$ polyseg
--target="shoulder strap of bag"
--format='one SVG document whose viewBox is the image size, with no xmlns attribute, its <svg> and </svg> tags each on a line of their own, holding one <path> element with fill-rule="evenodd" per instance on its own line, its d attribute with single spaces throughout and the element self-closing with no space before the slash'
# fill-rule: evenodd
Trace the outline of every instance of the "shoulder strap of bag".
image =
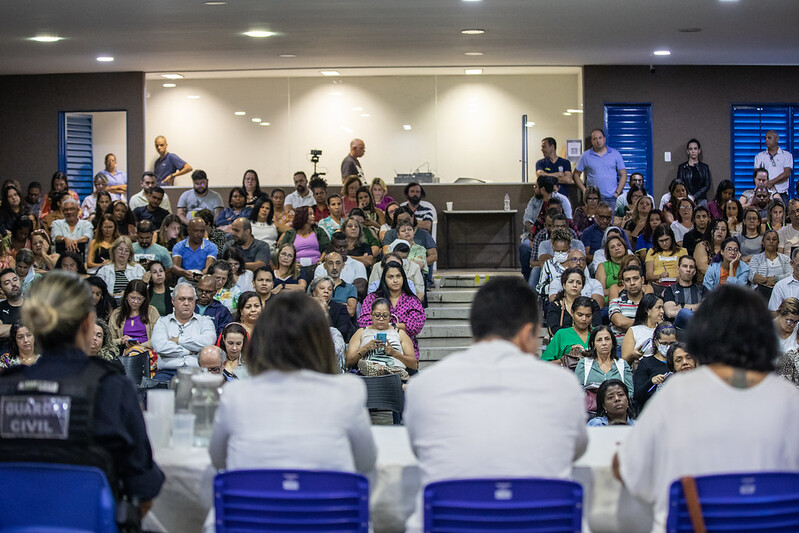
<svg viewBox="0 0 799 533">
<path fill-rule="evenodd" d="M 584 387 L 587 385 L 588 381 L 589 374 L 591 370 L 593 362 L 593 358 L 591 357 L 585 357 L 583 360 L 585 361 L 584 366 Z"/>
<path fill-rule="evenodd" d="M 699 499 L 695 478 L 686 476 L 680 479 L 692 526 L 695 533 L 706 533 L 706 528 Z"/>
</svg>

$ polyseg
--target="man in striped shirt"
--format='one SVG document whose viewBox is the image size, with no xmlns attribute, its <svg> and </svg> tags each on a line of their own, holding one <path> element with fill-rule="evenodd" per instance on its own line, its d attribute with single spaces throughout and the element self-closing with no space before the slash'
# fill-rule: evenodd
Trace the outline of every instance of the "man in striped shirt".
<svg viewBox="0 0 799 533">
<path fill-rule="evenodd" d="M 612 329 L 616 336 L 619 347 L 626 332 L 633 324 L 637 309 L 643 295 L 643 276 L 640 268 L 636 265 L 630 263 L 620 274 L 620 279 L 622 280 L 624 288 L 620 293 L 618 297 L 612 300 L 609 305 L 609 317 L 612 324 Z"/>
</svg>

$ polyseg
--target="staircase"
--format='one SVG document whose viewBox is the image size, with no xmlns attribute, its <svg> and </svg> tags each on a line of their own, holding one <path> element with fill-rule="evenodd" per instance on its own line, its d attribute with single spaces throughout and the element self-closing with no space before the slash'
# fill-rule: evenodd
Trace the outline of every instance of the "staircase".
<svg viewBox="0 0 799 533">
<path fill-rule="evenodd" d="M 431 289 L 428 293 L 428 307 L 426 311 L 426 325 L 417 337 L 420 349 L 419 369 L 423 370 L 453 352 L 462 350 L 469 346 L 472 342 L 469 318 L 471 303 L 480 286 L 493 276 L 519 274 L 512 272 L 501 272 L 450 273 L 441 270 L 436 276 L 440 279 L 440 289 Z"/>
</svg>

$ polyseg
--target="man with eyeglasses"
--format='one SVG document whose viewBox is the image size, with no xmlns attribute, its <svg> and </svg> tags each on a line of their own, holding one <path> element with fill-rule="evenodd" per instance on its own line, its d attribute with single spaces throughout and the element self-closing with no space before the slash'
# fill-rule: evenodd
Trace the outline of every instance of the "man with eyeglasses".
<svg viewBox="0 0 799 533">
<path fill-rule="evenodd" d="M 782 198 L 783 203 L 787 203 L 790 196 L 788 192 L 789 179 L 793 165 L 793 157 L 791 152 L 783 150 L 779 147 L 779 134 L 774 130 L 767 130 L 765 137 L 765 142 L 767 149 L 757 154 L 754 159 L 754 169 L 763 168 L 767 170 L 769 179 L 766 186 L 775 188 Z"/>
<path fill-rule="evenodd" d="M 216 281 L 213 275 L 208 274 L 202 277 L 196 287 L 197 299 L 194 313 L 211 318 L 213 320 L 217 336 L 220 335 L 225 326 L 234 320 L 227 307 L 219 301 L 215 300 L 214 297 L 217 291 L 216 286 Z"/>
<path fill-rule="evenodd" d="M 174 377 L 178 368 L 184 366 L 199 367 L 198 357 L 200 350 L 206 346 L 213 344 L 217 337 L 213 322 L 210 318 L 195 313 L 196 296 L 194 287 L 186 282 L 179 282 L 175 287 L 172 298 L 174 311 L 170 314 L 160 318 L 153 328 L 152 340 L 153 348 L 159 356 L 158 361 L 158 369 L 153 379 L 157 381 L 168 382 Z"/>
<path fill-rule="evenodd" d="M 596 251 L 602 248 L 602 243 L 605 231 L 611 223 L 612 217 L 611 207 L 606 203 L 600 203 L 596 210 L 595 222 L 583 231 L 581 240 L 585 247 L 587 257 L 589 262 L 593 260 L 593 256 Z"/>
<path fill-rule="evenodd" d="M 544 230 L 537 232 L 533 240 L 531 247 L 531 253 L 529 257 L 529 274 L 527 279 L 530 287 L 534 289 L 537 285 L 541 274 L 541 269 L 545 262 L 552 258 L 554 254 L 551 237 L 554 232 L 559 229 L 569 230 L 572 239 L 570 248 L 584 250 L 584 245 L 577 237 L 576 231 L 569 227 L 569 221 L 566 216 L 559 208 L 553 207 L 548 210 L 545 219 L 545 225 Z"/>
<path fill-rule="evenodd" d="M 749 207 L 753 203 L 755 192 L 757 188 L 764 187 L 768 190 L 770 198 L 780 199 L 785 205 L 785 202 L 777 191 L 772 187 L 768 187 L 769 179 L 769 174 L 767 169 L 763 168 L 756 168 L 753 172 L 753 176 L 754 188 L 746 190 L 743 192 L 739 200 L 743 208 Z"/>
<path fill-rule="evenodd" d="M 799 247 L 794 247 L 791 251 L 791 259 L 790 263 L 793 270 L 792 276 L 787 277 L 777 282 L 774 287 L 768 305 L 769 310 L 775 313 L 784 299 L 791 297 L 799 298 L 799 259 L 796 257 L 799 252 Z M 796 202 L 795 199 L 792 203 Z"/>
<path fill-rule="evenodd" d="M 210 373 L 218 375 L 222 374 L 225 360 L 225 355 L 221 348 L 214 345 L 204 347 L 200 352 L 199 357 L 199 364 L 200 368 L 207 369 Z"/>
<path fill-rule="evenodd" d="M 585 253 L 577 249 L 572 249 L 569 253 L 567 259 L 562 265 L 564 269 L 573 268 L 580 268 L 584 270 L 585 276 L 585 283 L 581 292 L 581 296 L 589 297 L 596 301 L 601 309 L 605 306 L 604 290 L 601 283 L 597 280 L 590 277 L 587 267 Z M 556 277 L 552 279 L 549 288 L 548 297 L 550 301 L 553 301 L 558 293 L 562 290 L 562 284 L 561 279 Z"/>
</svg>

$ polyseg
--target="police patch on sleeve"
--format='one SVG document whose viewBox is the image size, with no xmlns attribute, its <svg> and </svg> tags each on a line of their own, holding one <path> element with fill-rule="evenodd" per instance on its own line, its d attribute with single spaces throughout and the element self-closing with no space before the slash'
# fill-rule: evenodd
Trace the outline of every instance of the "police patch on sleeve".
<svg viewBox="0 0 799 533">
<path fill-rule="evenodd" d="M 67 396 L 37 395 L 33 396 L 18 395 L 0 397 L 0 438 L 54 439 L 66 440 L 68 436 L 70 412 L 71 408 L 71 398 Z"/>
</svg>

